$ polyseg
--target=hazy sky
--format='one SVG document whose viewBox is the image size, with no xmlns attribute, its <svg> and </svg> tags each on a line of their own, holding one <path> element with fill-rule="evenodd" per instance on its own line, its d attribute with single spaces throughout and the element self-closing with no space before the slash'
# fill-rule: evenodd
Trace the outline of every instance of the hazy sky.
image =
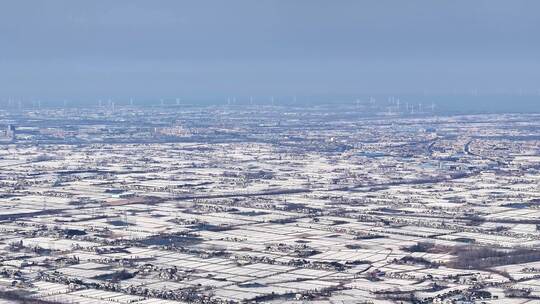
<svg viewBox="0 0 540 304">
<path fill-rule="evenodd" d="M 0 97 L 54 99 L 141 98 L 204 98 L 228 96 L 267 96 L 271 95 L 330 96 L 382 93 L 443 92 L 479 90 L 501 92 L 522 90 L 540 93 L 540 1 L 534 0 L 446 0 L 375 0 L 369 1 L 326 0 L 239 1 L 125 0 L 0 0 Z"/>
</svg>

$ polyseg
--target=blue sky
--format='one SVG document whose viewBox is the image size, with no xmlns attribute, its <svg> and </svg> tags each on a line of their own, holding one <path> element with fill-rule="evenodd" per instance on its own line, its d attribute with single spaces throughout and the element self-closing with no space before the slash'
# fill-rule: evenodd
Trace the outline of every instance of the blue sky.
<svg viewBox="0 0 540 304">
<path fill-rule="evenodd" d="M 446 1 L 420 0 L 326 1 L 314 0 L 198 1 L 164 0 L 141 1 L 133 0 L 46 0 L 0 0 L 0 98 L 95 100 L 101 98 L 126 99 L 180 98 L 197 100 L 225 98 L 229 96 L 254 96 L 261 99 L 270 96 L 322 96 L 328 99 L 367 94 L 399 94 L 467 92 L 476 89 L 481 92 L 508 93 L 522 92 L 540 95 L 540 1 L 528 0 L 451 0 Z"/>
</svg>

